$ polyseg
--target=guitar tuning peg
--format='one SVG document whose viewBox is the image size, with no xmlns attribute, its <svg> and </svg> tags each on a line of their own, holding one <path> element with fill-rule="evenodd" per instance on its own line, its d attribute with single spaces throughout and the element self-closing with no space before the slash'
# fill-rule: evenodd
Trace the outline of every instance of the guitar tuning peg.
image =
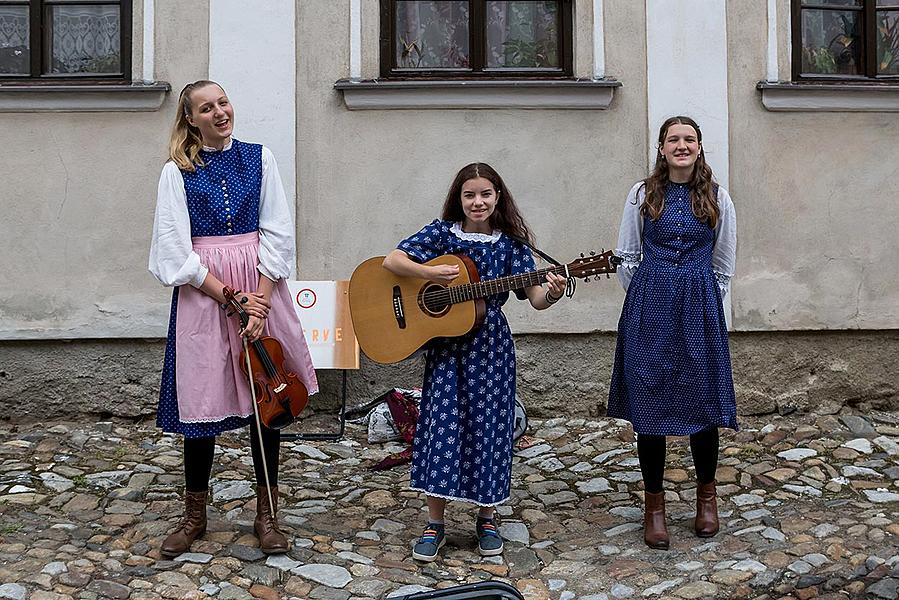
<svg viewBox="0 0 899 600">
<path fill-rule="evenodd" d="M 580 258 L 584 258 L 585 257 L 584 253 L 580 253 Z"/>
<path fill-rule="evenodd" d="M 595 256 L 596 252 L 595 254 L 595 251 L 590 251 L 590 255 L 593 256 Z"/>
<path fill-rule="evenodd" d="M 606 278 L 609 279 L 610 277 L 610 276 L 607 272 L 606 274 Z"/>
</svg>

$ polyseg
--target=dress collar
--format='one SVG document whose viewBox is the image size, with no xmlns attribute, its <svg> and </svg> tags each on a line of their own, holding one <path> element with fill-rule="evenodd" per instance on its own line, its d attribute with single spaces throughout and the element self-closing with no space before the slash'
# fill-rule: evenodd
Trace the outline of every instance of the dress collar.
<svg viewBox="0 0 899 600">
<path fill-rule="evenodd" d="M 221 152 L 225 151 L 230 150 L 233 144 L 234 139 L 231 137 L 222 149 Z M 204 145 L 202 148 L 203 151 L 212 153 L 219 152 L 219 150 L 215 148 L 206 146 Z"/>
<path fill-rule="evenodd" d="M 474 241 L 494 243 L 499 239 L 502 233 L 498 230 L 493 230 L 492 234 L 478 233 L 474 233 L 464 232 L 460 222 L 454 222 L 450 230 L 450 232 L 460 239 L 468 241 Z"/>
</svg>

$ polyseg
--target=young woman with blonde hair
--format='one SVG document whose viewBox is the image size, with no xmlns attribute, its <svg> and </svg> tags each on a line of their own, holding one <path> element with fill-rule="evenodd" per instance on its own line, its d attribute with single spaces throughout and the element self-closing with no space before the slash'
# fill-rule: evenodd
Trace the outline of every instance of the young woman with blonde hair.
<svg viewBox="0 0 899 600">
<path fill-rule="evenodd" d="M 257 485 L 257 513 L 254 530 L 265 553 L 287 552 L 289 545 L 277 522 L 279 431 L 263 427 L 257 433 L 250 390 L 238 363 L 243 344 L 241 337 L 252 341 L 264 335 L 275 335 L 284 347 L 287 368 L 300 376 L 311 395 L 318 390 L 310 355 L 284 279 L 289 276 L 295 264 L 294 224 L 275 160 L 268 148 L 232 138 L 234 110 L 220 84 L 203 80 L 187 85 L 181 92 L 169 147 L 169 161 L 164 165 L 159 184 L 149 263 L 149 269 L 163 285 L 174 287 L 156 423 L 165 431 L 184 435 L 185 515 L 175 531 L 162 543 L 161 554 L 170 557 L 183 553 L 206 530 L 206 505 L 217 434 L 249 425 L 252 454 Z M 220 308 L 225 285 L 238 290 L 249 320 L 244 330 Z"/>
<path fill-rule="evenodd" d="M 723 304 L 734 271 L 736 242 L 736 215 L 729 193 L 715 183 L 704 153 L 701 130 L 694 120 L 680 115 L 666 120 L 660 128 L 654 173 L 632 187 L 625 204 L 616 252 L 624 261 L 617 271 L 626 295 L 619 323 L 616 354 L 609 396 L 608 415 L 630 421 L 637 435 L 637 450 L 645 486 L 644 540 L 651 548 L 668 549 L 669 538 L 665 520 L 665 500 L 662 486 L 667 436 L 689 436 L 698 485 L 695 534 L 707 538 L 718 532 L 715 474 L 717 468 L 719 427 L 737 428 L 736 408 Z"/>
</svg>

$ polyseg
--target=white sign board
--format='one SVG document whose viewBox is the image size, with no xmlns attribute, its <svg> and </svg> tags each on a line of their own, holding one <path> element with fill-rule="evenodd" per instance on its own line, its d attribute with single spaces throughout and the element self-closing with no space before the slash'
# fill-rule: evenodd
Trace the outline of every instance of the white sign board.
<svg viewBox="0 0 899 600">
<path fill-rule="evenodd" d="M 318 369 L 359 369 L 359 346 L 355 337 L 350 316 L 347 292 L 349 281 L 288 281 L 287 283 L 293 299 L 293 304 L 302 325 L 304 334 L 311 353 L 314 367 Z"/>
</svg>

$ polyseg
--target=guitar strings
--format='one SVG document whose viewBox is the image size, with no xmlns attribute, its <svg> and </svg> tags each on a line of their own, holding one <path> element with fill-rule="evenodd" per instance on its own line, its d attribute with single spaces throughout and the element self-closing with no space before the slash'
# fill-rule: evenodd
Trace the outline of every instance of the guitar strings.
<svg viewBox="0 0 899 600">
<path fill-rule="evenodd" d="M 438 289 L 432 289 L 418 294 L 417 300 L 426 304 L 430 301 L 436 301 L 445 304 L 452 303 L 452 296 L 453 290 L 468 286 L 473 287 L 479 285 L 483 286 L 494 283 L 511 281 L 517 278 L 522 278 L 526 276 L 536 275 L 545 279 L 545 274 L 552 272 L 559 274 L 565 271 L 566 265 L 551 267 L 527 273 L 492 280 L 488 280 L 464 284 L 457 286 L 438 286 Z M 468 300 L 475 299 L 470 297 Z M 583 267 L 583 263 L 579 266 Z"/>
<path fill-rule="evenodd" d="M 458 289 L 464 286 L 455 286 L 439 287 L 439 289 L 431 289 L 418 294 L 417 299 L 424 302 L 426 305 L 430 301 L 435 301 L 443 303 L 449 303 L 452 299 L 451 294 L 453 289 Z M 480 284 L 485 285 L 500 282 L 510 281 L 516 278 L 523 278 L 526 276 L 536 275 L 542 277 L 549 272 L 560 272 L 565 268 L 563 267 L 551 267 L 524 274 L 497 279 L 464 284 L 466 286 L 475 286 Z"/>
</svg>

